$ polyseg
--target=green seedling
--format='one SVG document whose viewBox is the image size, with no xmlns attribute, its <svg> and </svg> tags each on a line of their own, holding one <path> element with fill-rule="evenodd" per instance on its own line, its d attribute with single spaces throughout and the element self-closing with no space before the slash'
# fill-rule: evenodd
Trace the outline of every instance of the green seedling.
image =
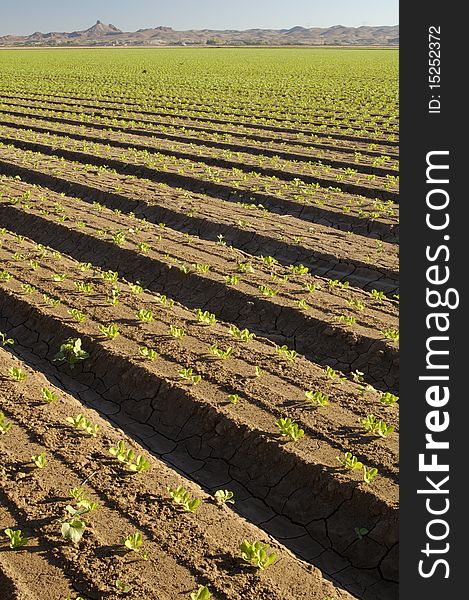
<svg viewBox="0 0 469 600">
<path fill-rule="evenodd" d="M 390 328 L 386 328 L 380 331 L 386 339 L 389 339 L 393 341 L 398 341 L 399 339 L 399 330 Z"/>
<path fill-rule="evenodd" d="M 276 353 L 284 357 L 288 360 L 292 362 L 293 361 L 297 358 L 298 354 L 296 351 L 292 350 L 289 349 L 288 346 L 284 345 L 281 346 L 275 345 L 276 349 Z"/>
<path fill-rule="evenodd" d="M 86 283 L 78 281 L 75 281 L 75 286 L 78 292 L 82 293 L 91 294 L 93 290 L 93 284 L 91 283 Z"/>
<path fill-rule="evenodd" d="M 170 325 L 170 335 L 176 339 L 181 339 L 186 335 L 184 330 L 181 328 L 175 325 Z"/>
<path fill-rule="evenodd" d="M 86 319 L 86 315 L 77 309 L 71 309 L 67 311 L 72 317 L 75 321 L 81 323 L 85 321 Z"/>
<path fill-rule="evenodd" d="M 319 285 L 315 283 L 304 283 L 303 285 L 303 289 L 304 289 L 310 293 L 314 293 L 317 289 L 320 289 Z"/>
<path fill-rule="evenodd" d="M 2 282 L 6 282 L 10 281 L 13 277 L 8 271 L 4 270 L 0 272 L 0 281 Z"/>
<path fill-rule="evenodd" d="M 152 310 L 140 309 L 136 314 L 137 319 L 142 322 L 145 323 L 151 323 L 153 320 L 153 314 Z"/>
<path fill-rule="evenodd" d="M 235 274 L 231 275 L 229 275 L 225 276 L 225 282 L 228 284 L 226 285 L 231 285 L 236 286 L 240 281 L 240 276 Z"/>
<path fill-rule="evenodd" d="M 338 322 L 347 326 L 353 326 L 356 322 L 356 317 L 348 315 L 342 315 L 335 317 Z"/>
<path fill-rule="evenodd" d="M 129 288 L 131 292 L 137 295 L 142 293 L 143 292 L 143 288 L 138 284 L 138 282 L 135 284 L 129 282 L 128 285 Z"/>
<path fill-rule="evenodd" d="M 274 257 L 270 256 L 264 256 L 262 255 L 258 258 L 260 258 L 260 260 L 269 266 L 272 266 L 278 264 L 278 262 Z"/>
<path fill-rule="evenodd" d="M 384 299 L 384 292 L 380 291 L 378 291 L 375 289 L 373 289 L 370 294 L 373 299 L 380 301 Z"/>
<path fill-rule="evenodd" d="M 203 311 L 200 309 L 196 309 L 195 313 L 197 317 L 198 322 L 208 325 L 213 325 L 217 322 L 215 314 L 211 313 L 208 311 Z"/>
<path fill-rule="evenodd" d="M 237 270 L 242 273 L 250 273 L 254 272 L 254 268 L 252 267 L 251 263 L 247 262 L 239 262 L 237 265 Z"/>
<path fill-rule="evenodd" d="M 160 304 L 169 308 L 172 308 L 174 305 L 174 301 L 163 294 L 157 294 L 154 298 L 156 302 L 160 303 Z"/>
<path fill-rule="evenodd" d="M 199 586 L 198 590 L 195 592 L 191 592 L 190 596 L 190 600 L 210 600 L 211 596 L 211 594 L 206 586 Z"/>
<path fill-rule="evenodd" d="M 252 341 L 255 336 L 255 334 L 254 333 L 250 333 L 248 329 L 246 328 L 242 330 L 240 330 L 237 326 L 233 325 L 229 325 L 229 331 L 231 335 L 237 339 L 238 339 L 245 342 Z"/>
<path fill-rule="evenodd" d="M 97 509 L 99 505 L 97 502 L 93 502 L 88 499 L 84 497 L 84 498 L 77 503 L 77 508 L 72 507 L 74 506 L 68 505 L 64 509 L 73 517 L 78 517 L 84 514 L 89 513 Z"/>
<path fill-rule="evenodd" d="M 117 245 L 122 245 L 126 240 L 126 238 L 124 232 L 120 230 L 117 230 L 112 236 L 112 241 Z"/>
<path fill-rule="evenodd" d="M 76 486 L 76 487 L 70 489 L 68 493 L 70 497 L 76 501 L 78 503 L 82 501 L 83 500 L 87 499 L 86 496 L 84 488 L 80 486 Z"/>
<path fill-rule="evenodd" d="M 30 267 L 33 271 L 37 271 L 39 265 L 38 261 L 34 260 L 30 260 L 29 263 Z"/>
<path fill-rule="evenodd" d="M 232 404 L 234 405 L 238 402 L 239 396 L 238 394 L 230 394 L 228 397 L 228 401 Z"/>
<path fill-rule="evenodd" d="M 60 347 L 59 351 L 54 357 L 53 362 L 61 362 L 66 361 L 72 368 L 78 362 L 86 359 L 89 357 L 89 353 L 83 350 L 81 346 L 82 343 L 80 338 L 68 338 Z"/>
<path fill-rule="evenodd" d="M 363 383 L 364 381 L 364 373 L 359 371 L 359 370 L 354 371 L 356 372 L 351 372 L 351 376 L 353 381 L 356 383 Z"/>
<path fill-rule="evenodd" d="M 10 367 L 7 372 L 10 379 L 14 381 L 20 382 L 24 381 L 27 377 L 26 373 L 21 370 L 21 368 L 17 367 Z"/>
<path fill-rule="evenodd" d="M 354 530 L 357 535 L 358 539 L 361 540 L 369 533 L 369 530 L 367 528 L 361 527 L 355 527 Z"/>
<path fill-rule="evenodd" d="M 131 551 L 136 552 L 140 552 L 143 542 L 142 534 L 139 532 L 135 532 L 137 533 L 127 535 L 126 537 L 122 539 L 122 543 L 124 547 Z"/>
<path fill-rule="evenodd" d="M 329 404 L 329 397 L 320 391 L 312 392 L 314 391 L 305 391 L 305 398 L 307 402 L 319 406 L 325 406 Z"/>
<path fill-rule="evenodd" d="M 332 368 L 333 367 L 327 366 L 326 369 L 326 377 L 332 380 L 334 380 L 337 375 L 337 371 Z"/>
<path fill-rule="evenodd" d="M 377 475 L 379 471 L 375 468 L 374 468 L 363 466 L 363 478 L 366 484 L 371 484 L 373 480 Z"/>
<path fill-rule="evenodd" d="M 138 250 L 143 254 L 147 254 L 150 250 L 151 249 L 149 245 L 148 244 L 144 242 L 141 242 L 137 244 L 137 246 Z"/>
<path fill-rule="evenodd" d="M 193 369 L 191 368 L 183 368 L 178 371 L 179 376 L 183 379 L 189 381 L 194 385 L 197 385 L 201 380 L 201 375 L 197 375 L 193 374 Z"/>
<path fill-rule="evenodd" d="M 117 282 L 118 277 L 118 273 L 110 270 L 101 273 L 101 278 L 106 281 L 113 283 Z"/>
<path fill-rule="evenodd" d="M 200 498 L 193 498 L 189 492 L 181 485 L 176 488 L 167 487 L 168 491 L 172 499 L 173 503 L 181 507 L 184 511 L 189 512 L 195 512 L 200 503 Z"/>
<path fill-rule="evenodd" d="M 289 281 L 289 275 L 278 276 L 273 272 L 270 273 L 271 280 L 275 283 L 285 284 L 286 283 Z"/>
<path fill-rule="evenodd" d="M 261 376 L 265 375 L 266 371 L 261 368 L 261 367 L 256 365 L 255 368 L 255 377 L 258 378 L 263 377 Z"/>
<path fill-rule="evenodd" d="M 274 563 L 277 557 L 275 551 L 268 554 L 269 546 L 259 541 L 256 541 L 251 544 L 245 539 L 241 545 L 240 544 L 241 557 L 243 561 L 262 570 Z"/>
<path fill-rule="evenodd" d="M 61 300 L 58 298 L 54 298 L 50 296 L 47 294 L 43 294 L 43 296 L 44 302 L 50 306 L 54 306 L 53 307 L 57 306 L 61 304 Z"/>
<path fill-rule="evenodd" d="M 31 460 L 37 468 L 43 468 L 47 465 L 47 460 L 45 451 L 40 454 L 31 456 Z"/>
<path fill-rule="evenodd" d="M 84 272 L 91 269 L 92 265 L 91 263 L 87 262 L 81 262 L 79 266 L 80 271 Z"/>
<path fill-rule="evenodd" d="M 306 267 L 302 264 L 298 264 L 300 265 L 290 265 L 289 268 L 292 273 L 302 275 L 307 274 L 309 271 L 308 267 Z"/>
<path fill-rule="evenodd" d="M 214 357 L 219 358 L 223 360 L 225 360 L 231 356 L 233 352 L 233 348 L 231 346 L 229 347 L 224 351 L 218 347 L 216 343 L 209 346 L 209 351 Z"/>
<path fill-rule="evenodd" d="M 57 400 L 57 394 L 45 387 L 44 387 L 42 388 L 41 389 L 41 393 L 42 399 L 45 403 L 49 404 Z"/>
<path fill-rule="evenodd" d="M 228 490 L 217 490 L 214 495 L 214 497 L 217 502 L 218 503 L 222 505 L 230 503 L 230 504 L 234 504 L 235 503 L 234 499 L 233 501 L 234 493 Z"/>
<path fill-rule="evenodd" d="M 21 530 L 13 530 L 9 528 L 4 530 L 5 535 L 10 539 L 9 547 L 12 549 L 17 549 L 27 544 L 28 538 L 23 535 Z"/>
<path fill-rule="evenodd" d="M 118 304 L 119 303 L 119 299 L 121 292 L 119 288 L 115 287 L 114 286 L 111 290 L 110 295 L 106 297 L 106 300 L 110 305 L 114 306 Z"/>
<path fill-rule="evenodd" d="M 363 468 L 363 464 L 350 452 L 345 452 L 344 457 L 337 457 L 337 459 L 345 469 L 351 471 L 356 470 L 360 470 Z"/>
<path fill-rule="evenodd" d="M 139 347 L 139 353 L 142 357 L 151 361 L 153 361 L 157 358 L 158 354 L 154 349 L 149 348 L 145 346 L 141 346 L 143 347 Z"/>
<path fill-rule="evenodd" d="M 60 282 L 64 281 L 67 277 L 67 274 L 65 273 L 54 273 L 51 277 L 51 279 L 55 282 Z"/>
<path fill-rule="evenodd" d="M 370 414 L 365 418 L 360 421 L 366 432 L 371 433 L 377 435 L 381 437 L 385 437 L 394 431 L 394 426 L 389 426 L 382 420 L 378 420 L 374 415 Z"/>
<path fill-rule="evenodd" d="M 391 406 L 398 402 L 399 398 L 399 397 L 389 392 L 386 392 L 381 395 L 380 400 L 381 403 L 388 406 Z"/>
<path fill-rule="evenodd" d="M 119 334 L 119 330 L 117 326 L 113 323 L 112 323 L 107 326 L 100 324 L 98 326 L 99 331 L 107 338 L 111 340 L 114 340 Z"/>
<path fill-rule="evenodd" d="M 123 595 L 129 593 L 132 589 L 132 587 L 121 579 L 116 579 L 115 584 L 117 592 L 118 593 Z"/>
<path fill-rule="evenodd" d="M 186 275 L 190 273 L 191 273 L 192 269 L 191 266 L 183 264 L 179 267 L 179 268 L 182 273 Z"/>
<path fill-rule="evenodd" d="M 299 428 L 298 424 L 295 422 L 293 422 L 291 418 L 279 418 L 275 423 L 279 428 L 281 432 L 282 436 L 287 436 L 291 438 L 291 440 L 296 441 L 304 436 L 304 430 Z"/>
<path fill-rule="evenodd" d="M 303 299 L 299 300 L 297 300 L 296 303 L 299 309 L 302 310 L 306 311 L 310 309 L 310 305 Z"/>
<path fill-rule="evenodd" d="M 259 285 L 258 288 L 260 292 L 264 295 L 268 297 L 275 297 L 279 292 L 279 291 L 264 285 Z"/>
<path fill-rule="evenodd" d="M 35 292 L 36 290 L 37 289 L 33 286 L 29 284 L 22 284 L 21 287 L 23 291 L 25 294 L 29 295 Z"/>
<path fill-rule="evenodd" d="M 8 338 L 5 333 L 0 332 L 0 342 L 3 348 L 4 347 L 7 345 L 14 345 L 14 339 L 12 338 Z"/>
<path fill-rule="evenodd" d="M 134 463 L 134 458 L 135 454 L 133 450 L 125 448 L 125 442 L 122 440 L 117 442 L 116 446 L 109 449 L 109 453 L 123 463 L 127 469 L 133 472 L 143 472 L 150 469 L 151 465 L 142 455 L 138 455 Z"/>
<path fill-rule="evenodd" d="M 1 410 L 0 413 L 0 434 L 5 434 L 11 429 L 12 425 L 9 421 L 8 424 L 5 420 L 5 416 L 3 412 Z"/>
<path fill-rule="evenodd" d="M 362 301 L 353 299 L 349 299 L 348 301 L 347 299 L 347 303 L 351 308 L 355 308 L 360 311 L 361 311 L 365 309 L 365 305 Z"/>
<path fill-rule="evenodd" d="M 192 264 L 192 267 L 198 272 L 203 273 L 207 273 L 210 269 L 210 265 L 206 264 Z"/>
<path fill-rule="evenodd" d="M 80 541 L 85 531 L 86 527 L 85 521 L 78 516 L 76 516 L 62 523 L 61 530 L 62 535 L 65 540 L 69 540 L 74 544 L 78 544 Z"/>
<path fill-rule="evenodd" d="M 100 425 L 93 425 L 91 421 L 89 421 L 83 414 L 79 414 L 75 417 L 67 417 L 66 421 L 73 427 L 78 430 L 82 429 L 84 431 L 89 435 L 95 438 L 100 429 Z"/>
</svg>

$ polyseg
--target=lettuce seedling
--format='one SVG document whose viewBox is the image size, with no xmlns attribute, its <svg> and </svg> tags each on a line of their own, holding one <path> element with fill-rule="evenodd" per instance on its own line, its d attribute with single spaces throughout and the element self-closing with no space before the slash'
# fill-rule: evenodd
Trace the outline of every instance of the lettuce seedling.
<svg viewBox="0 0 469 600">
<path fill-rule="evenodd" d="M 304 430 L 299 428 L 297 423 L 293 422 L 291 418 L 279 418 L 276 422 L 276 424 L 279 428 L 282 434 L 282 436 L 286 436 L 290 437 L 294 442 L 301 438 L 304 434 Z"/>
<path fill-rule="evenodd" d="M 231 346 L 227 348 L 228 349 L 224 351 L 218 347 L 216 343 L 209 346 L 209 352 L 214 356 L 221 359 L 225 360 L 231 356 L 233 352 L 233 348 Z"/>
<path fill-rule="evenodd" d="M 267 551 L 271 549 L 268 545 L 258 541 L 256 541 L 251 544 L 246 540 L 244 540 L 240 547 L 242 559 L 249 564 L 263 570 L 276 561 L 276 554 L 274 551 L 267 555 Z"/>
<path fill-rule="evenodd" d="M 69 365 L 73 368 L 74 365 L 79 361 L 85 360 L 89 357 L 89 353 L 81 349 L 81 345 L 82 343 L 80 338 L 68 338 L 60 347 L 59 351 L 54 357 L 53 362 L 60 362 L 67 361 Z"/>
<path fill-rule="evenodd" d="M 214 495 L 215 500 L 220 504 L 228 504 L 226 503 L 234 504 L 235 502 L 232 498 L 234 497 L 234 493 L 228 490 L 217 490 Z"/>
<path fill-rule="evenodd" d="M 225 282 L 228 284 L 226 285 L 231 285 L 235 286 L 239 283 L 240 279 L 240 276 L 235 274 L 231 275 L 229 275 L 225 276 Z"/>
<path fill-rule="evenodd" d="M 167 487 L 167 489 L 174 503 L 182 508 L 187 512 L 195 512 L 200 503 L 200 499 L 192 497 L 188 491 L 181 485 L 176 488 Z"/>
<path fill-rule="evenodd" d="M 370 414 L 365 419 L 361 419 L 361 423 L 367 432 L 377 435 L 381 437 L 385 437 L 394 431 L 394 426 L 389 426 L 382 420 L 377 420 L 374 415 Z"/>
<path fill-rule="evenodd" d="M 258 378 L 262 377 L 266 372 L 260 367 L 256 365 L 255 368 L 255 377 Z"/>
<path fill-rule="evenodd" d="M 235 338 L 245 342 L 252 341 L 255 336 L 255 334 L 250 332 L 247 328 L 241 330 L 237 327 L 234 325 L 230 325 L 229 330 L 230 334 L 235 337 Z"/>
<path fill-rule="evenodd" d="M 2 347 L 5 347 L 7 345 L 14 345 L 14 340 L 13 338 L 9 338 L 2 332 L 0 332 L 0 340 Z"/>
<path fill-rule="evenodd" d="M 305 391 L 305 397 L 306 401 L 312 404 L 319 406 L 325 406 L 329 404 L 329 397 L 321 392 L 319 391 L 314 392 L 312 391 Z"/>
<path fill-rule="evenodd" d="M 37 289 L 33 286 L 29 284 L 22 284 L 21 287 L 24 293 L 30 295 L 28 294 L 33 294 L 36 290 Z"/>
<path fill-rule="evenodd" d="M 174 300 L 173 300 L 162 294 L 156 294 L 154 298 L 155 300 L 156 301 L 165 306 L 171 309 L 174 305 Z"/>
<path fill-rule="evenodd" d="M 141 346 L 143 347 L 139 347 L 139 353 L 142 357 L 151 361 L 153 361 L 157 358 L 158 354 L 154 349 L 151 349 L 145 346 Z"/>
<path fill-rule="evenodd" d="M 143 288 L 138 284 L 138 282 L 135 284 L 133 284 L 129 282 L 128 285 L 129 289 L 130 287 L 131 292 L 137 295 L 142 293 L 143 292 Z"/>
<path fill-rule="evenodd" d="M 203 311 L 200 309 L 196 309 L 195 312 L 198 322 L 209 325 L 213 325 L 217 322 L 216 317 L 213 313 L 211 313 L 208 311 Z"/>
<path fill-rule="evenodd" d="M 140 552 L 143 542 L 142 536 L 140 532 L 136 532 L 135 534 L 130 534 L 126 536 L 126 537 L 122 539 L 122 544 L 129 550 L 137 553 Z M 142 558 L 147 561 L 147 553 L 146 551 L 142 553 Z"/>
<path fill-rule="evenodd" d="M 176 339 L 182 339 L 185 335 L 185 333 L 183 329 L 175 325 L 170 325 L 170 335 Z"/>
<path fill-rule="evenodd" d="M 31 460 L 35 465 L 35 466 L 39 468 L 43 468 L 47 465 L 47 460 L 45 451 L 40 454 L 31 456 Z"/>
<path fill-rule="evenodd" d="M 296 301 L 296 303 L 299 309 L 302 310 L 306 311 L 310 309 L 310 305 L 303 299 Z"/>
<path fill-rule="evenodd" d="M 86 528 L 86 522 L 78 516 L 73 517 L 73 518 L 62 523 L 61 530 L 62 535 L 64 539 L 69 540 L 74 544 L 78 544 L 82 537 Z"/>
<path fill-rule="evenodd" d="M 306 267 L 302 264 L 298 264 L 300 265 L 290 265 L 289 268 L 292 273 L 302 275 L 307 274 L 309 271 L 308 267 Z"/>
<path fill-rule="evenodd" d="M 99 331 L 107 338 L 111 340 L 112 340 L 119 336 L 119 330 L 117 326 L 113 323 L 112 323 L 107 326 L 100 324 L 98 326 Z"/>
<path fill-rule="evenodd" d="M 238 394 L 230 394 L 228 397 L 228 401 L 232 404 L 234 405 L 235 404 L 238 402 L 239 396 Z"/>
<path fill-rule="evenodd" d="M 14 367 L 10 367 L 7 372 L 10 378 L 14 381 L 20 382 L 24 381 L 27 377 L 26 373 L 25 373 L 20 369 L 22 368 Z"/>
<path fill-rule="evenodd" d="M 117 282 L 118 277 L 118 273 L 111 270 L 107 270 L 109 271 L 103 272 L 101 274 L 101 278 L 106 281 L 113 283 Z"/>
<path fill-rule="evenodd" d="M 371 297 L 375 299 L 380 301 L 384 299 L 384 292 L 380 291 L 375 290 L 377 289 L 372 289 L 371 294 L 370 292 Z"/>
<path fill-rule="evenodd" d="M 49 404 L 57 400 L 57 394 L 45 387 L 43 387 L 42 389 L 41 387 L 42 400 L 45 402 Z"/>
<path fill-rule="evenodd" d="M 153 314 L 152 310 L 140 309 L 136 314 L 137 319 L 144 323 L 151 323 L 153 320 Z"/>
<path fill-rule="evenodd" d="M 178 371 L 178 373 L 181 378 L 191 382 L 193 385 L 197 385 L 202 380 L 201 375 L 197 375 L 193 374 L 193 369 L 191 368 L 183 368 Z"/>
<path fill-rule="evenodd" d="M 100 425 L 93 425 L 91 421 L 89 421 L 83 414 L 79 414 L 75 417 L 67 417 L 66 421 L 70 424 L 77 430 L 82 429 L 92 437 L 96 437 L 100 429 Z"/>
<path fill-rule="evenodd" d="M 143 242 L 139 242 L 137 245 L 138 250 L 142 253 L 145 254 L 147 254 L 150 250 L 151 249 L 149 245 L 147 243 Z"/>
<path fill-rule="evenodd" d="M 0 434 L 5 434 L 11 429 L 12 425 L 12 423 L 8 422 L 8 424 L 5 420 L 5 416 L 4 414 L 1 410 L 0 413 Z"/>
<path fill-rule="evenodd" d="M 375 478 L 378 473 L 378 469 L 374 468 L 363 466 L 363 476 L 365 483 L 370 484 L 371 484 L 373 479 Z"/>
<path fill-rule="evenodd" d="M 386 328 L 380 331 L 386 339 L 389 339 L 393 341 L 398 341 L 399 339 L 399 331 L 396 329 L 390 328 Z"/>
<path fill-rule="evenodd" d="M 251 263 L 247 262 L 238 262 L 237 267 L 238 271 L 242 273 L 250 273 L 254 272 L 254 268 L 252 267 Z"/>
<path fill-rule="evenodd" d="M 81 323 L 85 321 L 86 319 L 86 315 L 79 310 L 77 309 L 71 309 L 67 311 L 72 317 L 75 321 Z"/>
<path fill-rule="evenodd" d="M 121 594 L 126 594 L 130 592 L 132 588 L 130 585 L 119 579 L 116 579 L 115 584 L 118 593 Z"/>
<path fill-rule="evenodd" d="M 292 362 L 293 361 L 297 358 L 298 354 L 296 351 L 292 350 L 289 349 L 288 346 L 284 345 L 281 346 L 275 345 L 276 350 L 275 350 L 278 355 L 283 356 L 288 360 Z"/>
<path fill-rule="evenodd" d="M 5 282 L 6 282 L 10 281 L 13 277 L 8 271 L 4 270 L 0 272 L 0 281 Z"/>
<path fill-rule="evenodd" d="M 357 470 L 362 470 L 363 464 L 350 452 L 345 452 L 344 457 L 336 457 L 337 459 L 342 465 L 345 469 L 350 471 Z"/>
<path fill-rule="evenodd" d="M 75 281 L 75 286 L 78 292 L 82 293 L 91 294 L 93 290 L 93 284 L 91 283 L 86 283 L 78 281 L 76 283 Z"/>
<path fill-rule="evenodd" d="M 388 406 L 391 406 L 398 402 L 399 398 L 399 397 L 389 392 L 386 392 L 381 395 L 380 400 L 381 403 Z"/>
<path fill-rule="evenodd" d="M 196 592 L 192 592 L 190 595 L 190 599 L 193 600 L 210 600 L 211 596 L 211 594 L 206 586 L 199 586 L 198 590 Z"/>
<path fill-rule="evenodd" d="M 5 535 L 10 539 L 9 547 L 12 549 L 16 549 L 21 547 L 27 544 L 28 538 L 23 535 L 21 530 L 13 530 L 9 528 L 4 530 Z"/>
<path fill-rule="evenodd" d="M 258 288 L 260 292 L 264 295 L 268 297 L 272 297 L 276 296 L 279 292 L 276 290 L 267 286 L 263 285 L 259 285 Z"/>
<path fill-rule="evenodd" d="M 151 465 L 142 455 L 138 455 L 135 461 L 133 463 L 135 454 L 133 450 L 125 448 L 125 442 L 122 440 L 117 442 L 116 446 L 109 449 L 109 453 L 125 465 L 128 470 L 135 472 L 142 472 L 148 470 Z"/>
</svg>

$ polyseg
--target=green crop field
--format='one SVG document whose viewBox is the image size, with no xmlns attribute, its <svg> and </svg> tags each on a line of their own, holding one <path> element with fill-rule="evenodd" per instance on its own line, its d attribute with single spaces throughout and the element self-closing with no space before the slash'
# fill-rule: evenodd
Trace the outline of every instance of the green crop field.
<svg viewBox="0 0 469 600">
<path fill-rule="evenodd" d="M 11 598 L 98 599 L 285 600 L 396 600 L 397 592 L 398 506 L 399 232 L 398 51 L 386 49 L 266 48 L 180 48 L 150 49 L 34 49 L 0 50 L 0 417 L 1 485 L 0 530 L 12 551 L 0 554 L 0 586 Z"/>
</svg>

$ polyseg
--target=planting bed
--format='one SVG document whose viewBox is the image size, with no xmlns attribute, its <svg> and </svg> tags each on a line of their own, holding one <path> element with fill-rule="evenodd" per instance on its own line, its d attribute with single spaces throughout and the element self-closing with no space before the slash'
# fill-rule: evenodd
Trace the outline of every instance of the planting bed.
<svg viewBox="0 0 469 600">
<path fill-rule="evenodd" d="M 1 537 L 0 584 L 10 598 L 187 598 L 206 585 L 215 600 L 245 598 L 394 600 L 397 596 L 398 501 L 398 168 L 393 53 L 369 50 L 360 62 L 360 52 L 276 51 L 232 53 L 175 50 L 168 53 L 72 51 L 78 67 L 73 75 L 67 74 L 66 51 L 0 54 L 6 75 L 0 108 L 0 274 L 1 412 L 12 427 L 0 437 L 3 456 L 0 528 L 20 529 L 29 541 L 18 549 L 8 549 L 8 537 Z M 85 516 L 86 532 L 76 545 L 60 535 L 70 489 L 81 484 L 99 507 Z M 356 100 L 356 110 L 341 101 L 352 84 L 345 71 L 353 66 L 362 77 L 381 77 L 380 93 Z M 263 571 L 242 561 L 242 540 L 267 542 L 278 559 Z M 149 461 L 150 469 L 134 474 L 108 452 L 119 439 Z M 323 88 L 310 83 L 309 96 L 278 65 L 295 73 L 294 52 L 304 68 L 297 76 L 307 85 L 310 61 L 324 74 Z M 202 503 L 192 514 L 175 507 L 167 488 L 182 485 Z M 56 358 L 62 344 L 79 338 L 87 355 L 72 366 Z M 81 413 L 101 428 L 95 437 L 75 428 L 66 419 Z M 121 538 L 138 531 L 144 535 L 143 552 L 122 551 Z M 228 96 L 221 104 L 201 75 L 206 69 Z M 247 64 L 260 90 L 268 71 L 271 90 L 266 96 L 245 82 Z M 233 491 L 235 504 L 218 505 L 213 496 L 218 489 Z M 304 432 L 296 440 L 278 425 L 287 417 Z M 297 104 L 270 97 L 286 86 Z M 151 94 L 139 71 L 148 63 L 154 90 Z M 185 85 L 175 78 L 177 56 L 184 60 Z M 45 450 L 48 464 L 36 468 L 30 458 Z M 37 77 L 47 60 L 53 86 Z M 348 451 L 362 464 L 351 470 L 343 464 Z M 44 386 L 58 395 L 50 405 L 41 397 Z M 16 381 L 13 367 L 21 369 L 28 377 Z M 116 580 L 131 587 L 128 593 L 117 589 Z M 122 98 L 113 98 L 112 86 L 117 85 Z"/>
</svg>

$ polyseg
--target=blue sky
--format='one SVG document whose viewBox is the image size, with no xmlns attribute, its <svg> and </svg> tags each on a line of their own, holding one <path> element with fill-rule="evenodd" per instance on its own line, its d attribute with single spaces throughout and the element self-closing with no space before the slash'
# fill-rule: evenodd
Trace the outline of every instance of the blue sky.
<svg viewBox="0 0 469 600">
<path fill-rule="evenodd" d="M 394 25 L 398 23 L 398 0 L 72 0 L 0 0 L 0 35 L 12 34 L 25 35 L 37 31 L 70 31 L 89 28 L 98 19 L 105 23 L 112 23 L 121 29 L 129 31 L 147 27 L 168 26 L 181 30 L 188 29 L 245 29 L 253 27 L 266 28 L 289 28 L 296 25 L 307 27 L 326 27 L 338 24 L 348 26 L 373 25 Z"/>
</svg>

